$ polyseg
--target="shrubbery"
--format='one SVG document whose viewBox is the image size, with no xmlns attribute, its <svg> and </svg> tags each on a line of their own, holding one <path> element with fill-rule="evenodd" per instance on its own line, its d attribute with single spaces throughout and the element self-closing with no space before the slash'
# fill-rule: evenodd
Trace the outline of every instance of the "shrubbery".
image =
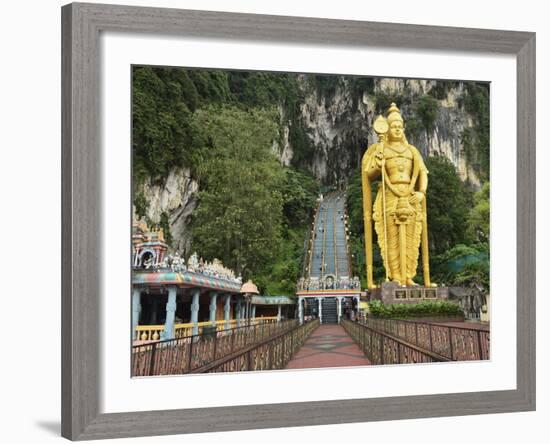
<svg viewBox="0 0 550 444">
<path fill-rule="evenodd" d="M 447 301 L 423 301 L 416 304 L 394 304 L 386 305 L 379 300 L 369 301 L 369 310 L 371 315 L 376 318 L 401 318 L 420 317 L 443 316 L 457 316 L 463 313 L 459 305 L 455 303 Z"/>
</svg>

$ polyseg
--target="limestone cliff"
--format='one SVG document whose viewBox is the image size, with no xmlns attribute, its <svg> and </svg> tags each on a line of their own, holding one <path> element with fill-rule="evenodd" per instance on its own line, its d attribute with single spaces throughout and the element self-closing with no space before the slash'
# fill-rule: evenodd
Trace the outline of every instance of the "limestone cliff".
<svg viewBox="0 0 550 444">
<path fill-rule="evenodd" d="M 168 238 L 172 240 L 172 247 L 181 252 L 187 257 L 190 253 L 191 233 L 187 228 L 192 214 L 197 204 L 196 193 L 198 189 L 198 183 L 191 177 L 189 169 L 176 169 L 171 171 L 166 180 L 159 183 L 147 181 L 140 186 L 135 192 L 142 197 L 144 204 L 143 212 L 150 223 L 161 224 L 166 220 L 163 227 Z M 134 205 L 134 214 L 136 210 Z"/>
<path fill-rule="evenodd" d="M 371 81 L 368 88 L 358 88 L 352 77 L 340 77 L 329 93 L 320 93 L 317 89 L 308 87 L 307 76 L 300 76 L 306 98 L 300 106 L 299 122 L 307 137 L 311 154 L 300 166 L 309 169 L 319 180 L 328 185 L 345 180 L 358 165 L 366 147 L 377 140 L 371 124 L 378 114 L 387 110 L 380 104 L 394 100 L 401 109 L 406 122 L 408 140 L 420 150 L 424 156 L 439 155 L 447 157 L 456 167 L 462 179 L 477 188 L 480 184 L 480 174 L 471 165 L 463 145 L 463 135 L 466 130 L 476 131 L 475 117 L 468 113 L 463 105 L 464 98 L 468 93 L 461 82 L 452 82 L 452 87 L 441 88 L 441 82 L 421 80 L 385 79 Z M 297 149 L 288 138 L 289 126 L 298 123 L 290 121 L 283 126 L 284 142 L 278 148 L 281 162 L 291 166 Z M 418 104 L 425 97 L 432 99 L 433 122 L 426 122 L 426 116 L 422 115 L 423 110 Z M 435 87 L 438 94 L 433 94 Z"/>
</svg>

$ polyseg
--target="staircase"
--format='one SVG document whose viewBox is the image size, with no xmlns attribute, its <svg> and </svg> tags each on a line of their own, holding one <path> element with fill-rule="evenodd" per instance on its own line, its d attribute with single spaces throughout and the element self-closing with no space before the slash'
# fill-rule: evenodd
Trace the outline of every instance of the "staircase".
<svg viewBox="0 0 550 444">
<path fill-rule="evenodd" d="M 320 316 L 323 324 L 337 324 L 339 320 L 338 315 L 338 300 L 343 304 L 347 301 L 360 298 L 360 289 L 351 285 L 352 278 L 350 258 L 347 241 L 346 230 L 345 192 L 337 191 L 326 194 L 319 203 L 312 231 L 306 242 L 307 252 L 306 256 L 307 264 L 304 268 L 304 274 L 299 282 L 297 295 L 306 302 L 302 315 L 306 317 L 315 317 Z M 321 299 L 321 311 L 317 306 Z M 344 316 L 344 310 L 341 305 L 341 315 Z"/>
<path fill-rule="evenodd" d="M 347 277 L 351 276 L 351 269 L 349 261 L 348 250 L 345 227 L 345 194 L 340 192 L 336 192 L 327 195 L 319 207 L 314 228 L 313 236 L 313 245 L 309 270 L 309 277 L 322 279 L 327 275 L 333 275 L 337 278 L 345 276 Z"/>
<path fill-rule="evenodd" d="M 312 299 L 312 300 L 307 301 L 304 308 L 304 316 L 309 316 L 318 317 L 319 314 L 318 309 L 318 303 L 316 299 Z"/>
<path fill-rule="evenodd" d="M 322 316 L 323 324 L 331 323 L 338 324 L 337 302 L 337 298 L 324 298 L 322 304 Z"/>
</svg>

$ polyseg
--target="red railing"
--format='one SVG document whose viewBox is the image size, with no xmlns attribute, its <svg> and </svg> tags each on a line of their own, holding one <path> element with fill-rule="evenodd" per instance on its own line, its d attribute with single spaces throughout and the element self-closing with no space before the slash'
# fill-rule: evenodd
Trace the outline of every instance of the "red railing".
<svg viewBox="0 0 550 444">
<path fill-rule="evenodd" d="M 206 334 L 184 337 L 142 345 L 132 346 L 132 376 L 173 375 L 190 373 L 213 362 L 288 331 L 298 326 L 298 320 L 293 319 L 274 323 L 265 323 L 226 330 L 212 331 Z"/>
<path fill-rule="evenodd" d="M 225 372 L 248 371 L 284 369 L 295 353 L 304 343 L 309 336 L 319 325 L 319 320 L 316 319 L 300 325 L 297 325 L 291 329 L 257 344 L 225 357 L 195 370 L 194 373 L 206 373 Z"/>
<path fill-rule="evenodd" d="M 471 328 L 446 325 L 439 323 L 434 323 L 405 320 L 385 319 L 370 318 L 362 324 L 374 330 L 388 334 L 428 351 L 432 352 L 454 361 L 479 360 L 490 360 L 490 332 L 483 328 Z"/>
<path fill-rule="evenodd" d="M 347 320 L 343 320 L 342 325 L 346 331 L 354 340 L 362 350 L 372 365 L 397 364 L 416 363 L 441 362 L 450 361 L 450 359 L 433 352 L 423 349 L 400 339 L 374 329 L 364 324 Z"/>
</svg>

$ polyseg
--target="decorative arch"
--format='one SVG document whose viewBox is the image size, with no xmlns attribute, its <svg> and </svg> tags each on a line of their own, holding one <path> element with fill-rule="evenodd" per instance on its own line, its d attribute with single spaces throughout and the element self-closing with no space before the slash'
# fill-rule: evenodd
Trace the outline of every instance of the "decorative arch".
<svg viewBox="0 0 550 444">
<path fill-rule="evenodd" d="M 143 263 L 143 259 L 146 254 L 149 253 L 152 255 L 153 259 L 153 263 L 156 263 L 157 259 L 157 254 L 156 250 L 149 248 L 148 248 L 141 250 L 138 254 L 138 262 L 137 266 L 141 268 L 144 264 Z"/>
</svg>

